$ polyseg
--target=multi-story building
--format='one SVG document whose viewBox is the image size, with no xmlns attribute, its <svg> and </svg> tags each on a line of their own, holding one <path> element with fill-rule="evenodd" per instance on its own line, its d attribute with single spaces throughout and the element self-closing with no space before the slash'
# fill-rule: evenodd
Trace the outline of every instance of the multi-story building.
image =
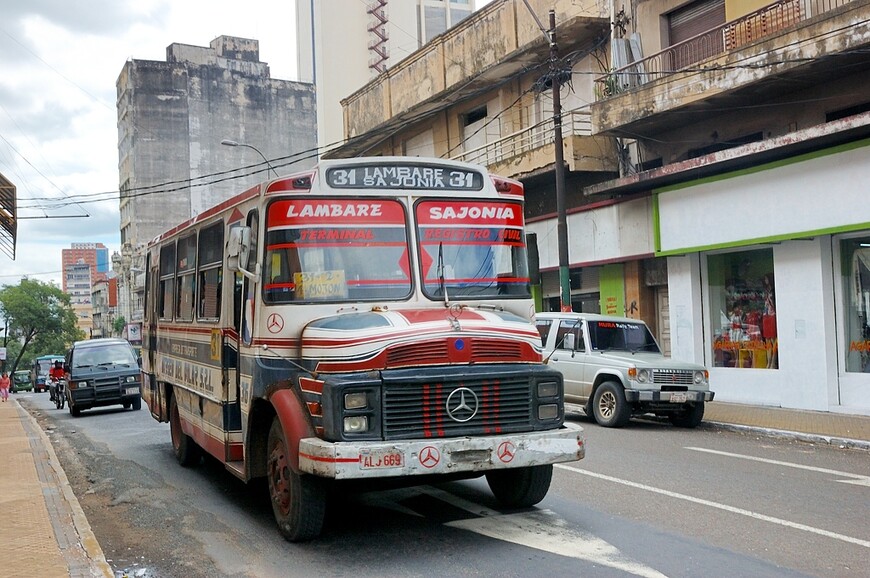
<svg viewBox="0 0 870 578">
<path fill-rule="evenodd" d="M 71 305 L 75 313 L 78 326 L 86 335 L 90 335 L 92 326 L 92 314 L 91 293 L 94 282 L 106 279 L 108 271 L 108 248 L 101 243 L 72 243 L 69 249 L 62 249 L 61 253 L 62 261 L 62 290 L 70 296 Z"/>
<path fill-rule="evenodd" d="M 117 278 L 114 277 L 98 281 L 93 284 L 91 295 L 92 313 L 92 323 L 91 338 L 109 337 L 114 336 L 113 326 L 117 308 Z"/>
<path fill-rule="evenodd" d="M 92 327 L 92 310 L 91 295 L 93 279 L 90 265 L 81 261 L 65 267 L 63 276 L 66 293 L 70 294 L 70 304 L 76 317 L 77 326 L 86 336 L 90 336 Z"/>
<path fill-rule="evenodd" d="M 135 261 L 139 247 L 164 231 L 262 180 L 313 165 L 316 142 L 316 120 L 314 87 L 310 84 L 271 78 L 268 64 L 259 60 L 259 41 L 222 35 L 205 47 L 174 43 L 167 48 L 167 61 L 127 60 L 117 81 L 118 109 L 121 242 L 133 246 Z M 222 141 L 230 141 L 242 147 L 221 146 Z"/>
<path fill-rule="evenodd" d="M 67 273 L 68 266 L 84 263 L 88 265 L 90 269 L 90 276 L 93 281 L 105 279 L 109 270 L 109 255 L 108 248 L 101 243 L 71 243 L 70 248 L 61 250 L 62 265 L 62 269 L 64 273 L 62 280 L 62 288 L 64 292 L 70 293 L 70 280 Z"/>
<path fill-rule="evenodd" d="M 730 0 L 641 0 L 627 6 L 565 0 L 527 2 L 542 23 L 554 8 L 558 60 L 550 60 L 549 44 L 522 0 L 497 0 L 344 100 L 345 135 L 354 138 L 332 155 L 421 154 L 476 161 L 525 183 L 529 229 L 536 233 L 542 271 L 543 309 L 560 306 L 558 201 L 565 200 L 571 305 L 577 310 L 616 313 L 645 319 L 673 356 L 708 365 L 718 400 L 870 414 L 870 99 L 870 2 L 866 0 L 782 0 L 778 2 Z M 564 198 L 556 196 L 552 84 L 560 87 Z"/>
<path fill-rule="evenodd" d="M 424 44 L 469 16 L 475 10 L 475 0 L 377 0 L 362 2 L 358 0 L 298 0 L 296 4 L 297 61 L 299 78 L 316 84 L 318 107 L 317 113 L 318 143 L 322 149 L 344 140 L 341 99 L 365 85 L 375 77 L 417 50 Z"/>
</svg>

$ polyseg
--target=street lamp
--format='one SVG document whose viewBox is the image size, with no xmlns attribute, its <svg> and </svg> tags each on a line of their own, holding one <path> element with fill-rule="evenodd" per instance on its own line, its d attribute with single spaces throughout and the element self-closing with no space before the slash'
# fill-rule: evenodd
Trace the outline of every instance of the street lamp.
<svg viewBox="0 0 870 578">
<path fill-rule="evenodd" d="M 234 147 L 244 147 L 249 148 L 253 150 L 259 154 L 263 159 L 267 165 L 277 177 L 279 176 L 277 172 L 263 153 L 259 149 L 252 145 L 246 143 L 242 143 L 228 139 L 221 140 L 222 145 Z"/>
</svg>

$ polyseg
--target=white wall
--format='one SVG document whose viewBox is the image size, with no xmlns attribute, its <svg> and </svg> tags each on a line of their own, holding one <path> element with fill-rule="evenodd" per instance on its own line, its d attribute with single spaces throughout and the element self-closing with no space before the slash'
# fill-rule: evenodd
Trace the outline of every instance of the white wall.
<svg viewBox="0 0 870 578">
<path fill-rule="evenodd" d="M 689 250 L 754 239 L 768 239 L 805 232 L 809 234 L 823 230 L 870 222 L 870 205 L 867 185 L 870 181 L 870 145 L 859 148 L 757 171 L 748 171 L 733 177 L 706 182 L 659 194 L 661 251 Z"/>
</svg>

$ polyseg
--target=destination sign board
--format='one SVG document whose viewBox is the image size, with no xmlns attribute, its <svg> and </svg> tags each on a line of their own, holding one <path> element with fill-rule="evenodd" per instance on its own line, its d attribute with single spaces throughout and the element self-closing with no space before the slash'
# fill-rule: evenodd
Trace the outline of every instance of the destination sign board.
<svg viewBox="0 0 870 578">
<path fill-rule="evenodd" d="M 471 191 L 482 190 L 484 181 L 482 172 L 454 167 L 449 168 L 431 164 L 384 163 L 332 168 L 326 171 L 326 178 L 328 185 L 334 188 L 426 190 Z"/>
</svg>

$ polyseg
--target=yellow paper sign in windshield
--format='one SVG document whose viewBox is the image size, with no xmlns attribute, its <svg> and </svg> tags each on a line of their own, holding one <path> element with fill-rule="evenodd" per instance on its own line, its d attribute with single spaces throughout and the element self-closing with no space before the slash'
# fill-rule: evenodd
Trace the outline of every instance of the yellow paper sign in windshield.
<svg viewBox="0 0 870 578">
<path fill-rule="evenodd" d="M 304 272 L 294 274 L 294 281 L 296 288 L 297 298 L 305 300 L 326 299 L 334 299 L 347 298 L 348 291 L 343 270 L 335 270 L 312 273 Z"/>
</svg>

